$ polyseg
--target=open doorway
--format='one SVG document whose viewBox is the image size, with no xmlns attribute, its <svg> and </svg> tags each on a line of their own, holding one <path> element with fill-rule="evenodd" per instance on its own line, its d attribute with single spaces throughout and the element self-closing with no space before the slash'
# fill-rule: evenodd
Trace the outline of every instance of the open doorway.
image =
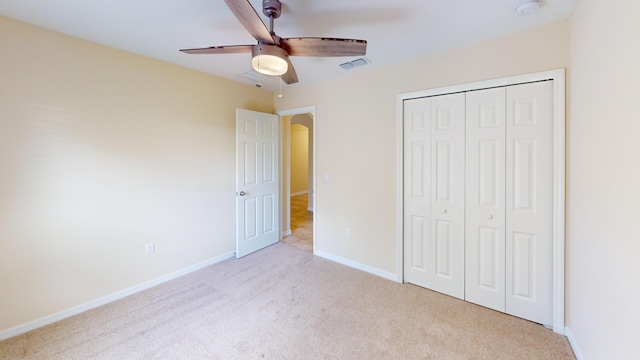
<svg viewBox="0 0 640 360">
<path fill-rule="evenodd" d="M 284 114 L 279 111 L 282 133 L 282 195 L 282 242 L 311 252 L 315 250 L 314 237 L 314 217 L 315 199 L 314 164 L 315 160 L 314 151 L 314 111 L 308 108 L 288 111 Z"/>
</svg>

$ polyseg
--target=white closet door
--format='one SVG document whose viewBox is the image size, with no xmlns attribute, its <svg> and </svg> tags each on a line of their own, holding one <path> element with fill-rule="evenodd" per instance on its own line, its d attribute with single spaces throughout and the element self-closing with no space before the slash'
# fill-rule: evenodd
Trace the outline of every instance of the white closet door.
<svg viewBox="0 0 640 360">
<path fill-rule="evenodd" d="M 505 312 L 505 87 L 468 92 L 466 100 L 466 152 L 466 215 L 465 248 L 466 256 L 465 279 L 465 300 L 499 311 Z"/>
<path fill-rule="evenodd" d="M 405 279 L 409 282 L 459 298 L 464 298 L 464 214 L 465 102 L 463 93 L 405 101 L 405 136 L 405 222 L 404 227 L 405 241 Z"/>
<path fill-rule="evenodd" d="M 431 110 L 431 98 L 423 98 L 404 101 L 404 185 L 404 210 L 404 281 L 426 287 L 426 281 L 428 265 L 428 251 L 430 235 L 431 204 L 431 122 L 430 118 Z"/>
<path fill-rule="evenodd" d="M 548 81 L 507 87 L 506 148 L 506 268 L 506 312 L 513 315 L 550 326 L 552 322 L 552 233 L 553 181 L 553 82 Z"/>
</svg>

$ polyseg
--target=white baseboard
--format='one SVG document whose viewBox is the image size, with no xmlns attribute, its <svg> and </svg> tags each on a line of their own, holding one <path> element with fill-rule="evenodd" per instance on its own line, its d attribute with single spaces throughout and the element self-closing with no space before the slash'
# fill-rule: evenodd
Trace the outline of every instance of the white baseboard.
<svg viewBox="0 0 640 360">
<path fill-rule="evenodd" d="M 577 360 L 586 360 L 586 358 L 582 355 L 581 351 L 580 351 L 575 339 L 572 334 L 569 328 L 565 326 L 565 335 L 567 338 Z"/>
<path fill-rule="evenodd" d="M 290 194 L 291 197 L 305 194 L 308 194 L 308 190 L 306 190 L 302 191 L 293 193 Z"/>
<path fill-rule="evenodd" d="M 287 230 L 281 233 L 281 239 L 292 234 L 292 232 L 289 228 L 289 230 Z"/>
<path fill-rule="evenodd" d="M 370 273 L 392 281 L 397 282 L 397 278 L 396 274 L 387 272 L 382 270 L 365 265 L 355 262 L 320 251 L 315 251 L 314 255 L 345 265 L 350 267 Z"/>
<path fill-rule="evenodd" d="M 236 252 L 233 251 L 174 272 L 168 274 L 146 282 L 100 298 L 42 318 L 1 331 L 0 332 L 0 341 L 5 340 L 23 334 L 27 332 L 79 314 L 145 290 L 196 271 L 206 267 L 234 257 Z"/>
<path fill-rule="evenodd" d="M 307 211 L 313 212 L 314 211 L 313 207 L 309 207 L 308 206 Z"/>
</svg>

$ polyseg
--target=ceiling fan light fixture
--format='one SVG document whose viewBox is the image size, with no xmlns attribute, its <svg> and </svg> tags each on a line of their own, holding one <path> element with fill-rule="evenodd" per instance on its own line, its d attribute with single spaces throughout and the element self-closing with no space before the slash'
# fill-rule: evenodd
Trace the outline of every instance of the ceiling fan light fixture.
<svg viewBox="0 0 640 360">
<path fill-rule="evenodd" d="M 280 0 L 262 0 L 263 13 L 271 20 L 269 30 L 249 0 L 225 0 L 226 4 L 242 25 L 258 42 L 254 45 L 239 45 L 215 46 L 193 49 L 183 49 L 179 51 L 189 54 L 219 54 L 252 53 L 252 68 L 249 72 L 255 75 L 278 76 L 287 84 L 293 84 L 298 82 L 298 77 L 295 69 L 288 56 L 334 57 L 341 56 L 362 56 L 366 54 L 367 40 L 314 37 L 281 38 L 274 32 L 274 20 L 280 16 L 282 8 Z"/>
<path fill-rule="evenodd" d="M 262 74 L 273 76 L 278 76 L 287 73 L 288 69 L 287 52 L 276 45 L 267 45 L 261 44 L 253 47 L 252 54 L 252 66 L 255 71 Z"/>
</svg>

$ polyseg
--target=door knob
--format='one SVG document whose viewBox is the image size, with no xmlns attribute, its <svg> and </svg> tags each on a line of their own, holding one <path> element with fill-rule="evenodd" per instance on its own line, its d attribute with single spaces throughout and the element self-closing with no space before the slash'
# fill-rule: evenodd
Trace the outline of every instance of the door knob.
<svg viewBox="0 0 640 360">
<path fill-rule="evenodd" d="M 243 191 L 241 191 L 237 194 L 240 196 L 244 196 L 247 194 Z"/>
<path fill-rule="evenodd" d="M 442 209 L 442 213 L 445 214 L 447 213 L 447 209 Z"/>
<path fill-rule="evenodd" d="M 491 215 L 487 215 L 487 219 L 493 219 L 493 215 L 489 214 Z"/>
</svg>

